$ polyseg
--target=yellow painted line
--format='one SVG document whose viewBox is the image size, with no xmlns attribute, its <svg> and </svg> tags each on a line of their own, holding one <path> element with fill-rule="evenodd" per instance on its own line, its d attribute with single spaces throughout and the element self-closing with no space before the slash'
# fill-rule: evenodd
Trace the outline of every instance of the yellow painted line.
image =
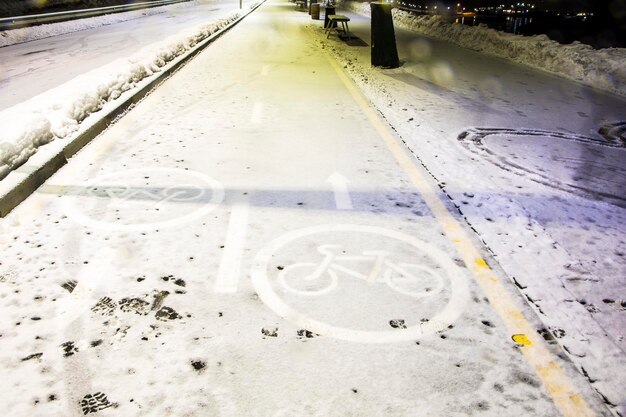
<svg viewBox="0 0 626 417">
<path fill-rule="evenodd" d="M 363 111 L 398 163 L 408 176 L 442 227 L 446 235 L 456 246 L 465 263 L 481 286 L 492 307 L 504 322 L 510 334 L 516 336 L 520 349 L 546 388 L 556 406 L 565 417 L 590 417 L 596 415 L 589 407 L 548 348 L 544 341 L 516 306 L 516 302 L 486 262 L 461 225 L 452 215 L 416 165 L 414 160 L 391 132 L 357 87 L 339 66 L 333 58 L 324 54 L 354 99 Z"/>
<path fill-rule="evenodd" d="M 527 346 L 532 344 L 532 343 L 525 334 L 516 334 L 512 336 L 512 338 L 516 343 Z"/>
</svg>

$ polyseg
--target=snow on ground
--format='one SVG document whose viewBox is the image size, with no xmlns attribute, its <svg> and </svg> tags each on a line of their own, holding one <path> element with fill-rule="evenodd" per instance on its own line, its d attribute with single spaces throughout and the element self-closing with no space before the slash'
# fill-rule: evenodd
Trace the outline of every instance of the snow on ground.
<svg viewBox="0 0 626 417">
<path fill-rule="evenodd" d="M 190 30 L 146 47 L 133 56 L 115 61 L 106 66 L 78 77 L 67 84 L 4 111 L 0 115 L 0 123 L 10 128 L 5 129 L 0 140 L 0 179 L 4 178 L 9 172 L 22 164 L 35 153 L 38 147 L 57 138 L 65 138 L 77 130 L 80 123 L 86 116 L 102 108 L 103 104 L 118 97 L 122 93 L 134 87 L 137 82 L 157 72 L 172 59 L 185 53 L 197 43 L 238 17 L 235 11 L 231 16 L 214 24 L 198 26 Z M 394 10 L 394 18 L 397 25 L 429 36 L 454 42 L 462 46 L 510 59 L 580 81 L 588 85 L 626 95 L 626 50 L 613 48 L 596 51 L 583 44 L 561 45 L 544 36 L 524 37 L 499 32 L 483 27 L 471 27 L 449 24 L 434 16 L 417 16 L 398 10 Z M 161 12 L 159 7 L 146 10 L 110 15 L 2 32 L 0 34 L 0 46 L 106 25 Z M 369 14 L 369 3 L 346 2 L 345 6 L 360 13 Z M 193 7 L 195 2 L 166 6 L 171 10 Z"/>
<path fill-rule="evenodd" d="M 171 11 L 184 10 L 197 5 L 197 0 L 160 7 L 154 7 L 141 10 L 109 14 L 93 17 L 57 23 L 47 24 L 4 31 L 0 31 L 0 47 L 16 44 L 59 35 L 127 21 Z"/>
<path fill-rule="evenodd" d="M 100 110 L 105 104 L 114 100 L 123 93 L 136 87 L 139 82 L 159 72 L 172 60 L 189 52 L 200 42 L 222 29 L 242 15 L 242 11 L 232 11 L 228 17 L 192 27 L 142 48 L 130 57 L 122 57 L 108 64 L 77 77 L 62 85 L 5 110 L 0 113 L 0 125 L 4 127 L 0 141 L 0 180 L 12 170 L 24 163 L 36 152 L 39 147 L 56 139 L 67 139 L 78 130 L 81 122 L 89 115 Z M 69 23 L 69 27 L 74 28 L 74 23 Z M 61 26 L 65 24 L 55 24 Z"/>
<path fill-rule="evenodd" d="M 356 41 L 338 42 L 336 37 L 326 40 L 317 23 L 313 23 L 318 42 L 336 58 L 431 173 L 459 211 L 534 307 L 545 324 L 539 331 L 548 339 L 558 342 L 615 412 L 626 413 L 626 362 L 625 347 L 626 311 L 624 299 L 626 292 L 626 215 L 624 190 L 626 186 L 626 101 L 618 96 L 603 93 L 546 73 L 495 58 L 396 27 L 396 38 L 402 67 L 384 71 L 370 66 L 369 48 Z M 370 19 L 351 14 L 350 30 L 362 40 L 369 41 Z"/>
<path fill-rule="evenodd" d="M 120 58 L 131 56 L 143 47 L 197 25 L 209 23 L 228 16 L 236 8 L 232 0 L 194 0 L 193 7 L 179 8 L 161 7 L 163 12 L 104 26 L 100 26 L 8 46 L 0 48 L 0 111 L 20 103 L 71 80 L 76 77 Z M 69 21 L 66 26 L 71 28 L 74 23 Z"/>
<path fill-rule="evenodd" d="M 592 87 L 626 95 L 626 48 L 610 48 L 595 50 L 591 46 L 576 42 L 564 45 L 549 39 L 546 35 L 524 36 L 507 33 L 488 28 L 486 25 L 470 26 L 446 22 L 442 16 L 418 15 L 394 8 L 393 17 L 395 25 L 427 36 L 451 42 L 466 48 L 496 56 L 556 74 L 583 83 Z M 371 12 L 369 3 L 353 2 L 344 2 L 341 7 L 369 16 Z"/>
<path fill-rule="evenodd" d="M 302 28 L 311 18 L 284 0 L 272 0 L 199 55 L 80 152 L 33 195 L 0 222 L 3 257 L 0 261 L 0 391 L 12 393 L 0 405 L 0 414 L 8 416 L 208 416 L 285 417 L 408 416 L 441 417 L 559 416 L 559 411 L 523 354 L 528 347 L 512 339 L 511 331 L 495 311 L 426 202 L 383 141 L 322 50 L 319 41 Z M 323 251 L 337 254 L 323 279 L 297 279 L 296 271 L 315 271 L 324 260 Z M 342 204 L 330 179 L 341 174 L 348 180 Z M 580 375 L 570 377 L 587 400 L 590 389 Z M 420 273 L 420 278 L 397 276 L 398 266 Z M 606 416 L 600 403 L 598 415 Z"/>
</svg>

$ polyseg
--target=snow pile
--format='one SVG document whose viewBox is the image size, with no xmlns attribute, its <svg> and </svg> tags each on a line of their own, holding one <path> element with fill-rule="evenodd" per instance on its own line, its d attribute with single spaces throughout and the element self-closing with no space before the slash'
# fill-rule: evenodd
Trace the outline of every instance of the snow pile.
<svg viewBox="0 0 626 417">
<path fill-rule="evenodd" d="M 371 7 L 369 2 L 349 1 L 341 0 L 336 2 L 341 8 L 345 8 L 353 12 L 367 16 L 371 17 Z"/>
<path fill-rule="evenodd" d="M 48 24 L 3 31 L 0 31 L 0 47 L 21 43 L 88 29 L 122 22 L 157 14 L 174 11 L 183 8 L 192 7 L 198 3 L 194 0 L 193 1 L 160 7 L 156 7 L 121 13 L 116 13 L 58 23 Z"/>
<path fill-rule="evenodd" d="M 611 48 L 595 50 L 590 46 L 576 42 L 565 45 L 551 40 L 545 35 L 528 36 L 516 35 L 491 29 L 484 25 L 468 26 L 446 22 L 441 16 L 417 15 L 394 8 L 393 12 L 394 24 L 399 27 L 439 39 L 449 41 L 463 47 L 503 58 L 581 82 L 592 87 L 626 95 L 626 48 Z M 343 6 L 354 12 L 369 16 L 371 12 L 369 3 L 344 2 Z"/>
<path fill-rule="evenodd" d="M 56 139 L 65 138 L 78 130 L 80 122 L 91 114 L 100 110 L 107 103 L 117 98 L 123 93 L 135 87 L 141 81 L 157 72 L 174 59 L 188 52 L 197 44 L 223 28 L 241 16 L 242 12 L 237 10 L 224 19 L 194 27 L 143 48 L 130 57 L 119 59 L 97 69 L 81 75 L 62 85 L 5 110 L 0 113 L 0 126 L 4 126 L 0 134 L 0 179 L 25 162 L 36 152 L 38 147 Z M 258 3 L 249 6 L 252 10 Z"/>
</svg>

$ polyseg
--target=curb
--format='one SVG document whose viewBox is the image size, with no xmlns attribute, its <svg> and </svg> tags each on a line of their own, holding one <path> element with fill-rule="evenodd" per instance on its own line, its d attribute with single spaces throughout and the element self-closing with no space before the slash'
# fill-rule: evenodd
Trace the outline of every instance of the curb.
<svg viewBox="0 0 626 417">
<path fill-rule="evenodd" d="M 166 68 L 153 79 L 116 105 L 97 119 L 90 123 L 86 120 L 86 127 L 68 143 L 52 141 L 49 145 L 59 143 L 57 151 L 50 148 L 50 152 L 41 152 L 47 154 L 44 160 L 38 161 L 37 154 L 33 155 L 26 164 L 12 172 L 0 182 L 0 218 L 4 217 L 40 187 L 49 178 L 68 162 L 68 160 L 112 124 L 119 117 L 149 94 L 168 78 L 210 44 L 238 24 L 247 16 L 263 4 L 266 0 L 263 0 L 223 28 L 200 42 L 185 55 L 175 59 L 170 67 Z"/>
</svg>

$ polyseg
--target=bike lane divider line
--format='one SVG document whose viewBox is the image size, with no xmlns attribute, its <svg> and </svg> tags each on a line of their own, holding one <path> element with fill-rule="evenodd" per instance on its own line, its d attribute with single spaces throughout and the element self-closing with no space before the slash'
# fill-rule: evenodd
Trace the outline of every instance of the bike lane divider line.
<svg viewBox="0 0 626 417">
<path fill-rule="evenodd" d="M 525 335 L 529 343 L 520 345 L 520 349 L 540 379 L 557 407 L 564 417 L 584 417 L 597 415 L 591 409 L 558 362 L 558 358 L 553 354 L 517 305 L 516 301 L 505 287 L 503 283 L 488 265 L 461 225 L 452 215 L 416 164 L 417 160 L 409 156 L 408 149 L 404 148 L 362 93 L 331 56 L 325 53 L 327 59 L 349 92 L 366 116 L 400 166 L 407 175 L 443 229 L 447 237 L 453 242 L 466 265 L 486 295 L 492 307 L 506 326 L 511 335 Z"/>
<path fill-rule="evenodd" d="M 249 204 L 246 202 L 233 205 L 228 226 L 223 255 L 222 256 L 216 280 L 213 286 L 214 293 L 231 294 L 237 292 L 240 278 L 242 260 L 248 225 L 249 209 Z"/>
</svg>

